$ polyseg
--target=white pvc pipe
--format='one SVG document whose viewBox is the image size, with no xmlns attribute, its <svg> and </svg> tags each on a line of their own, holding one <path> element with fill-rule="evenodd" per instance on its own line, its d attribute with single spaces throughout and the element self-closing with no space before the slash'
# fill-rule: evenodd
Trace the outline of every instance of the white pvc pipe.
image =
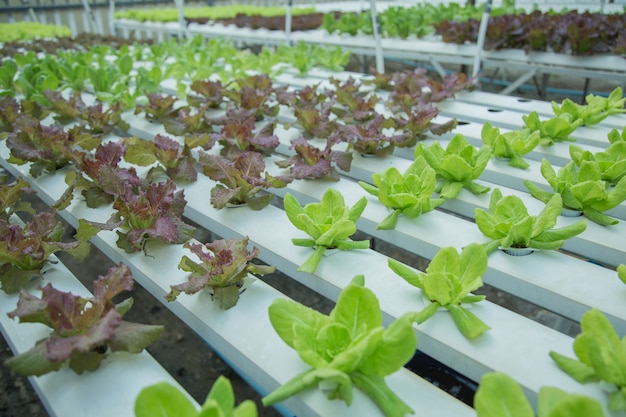
<svg viewBox="0 0 626 417">
<path fill-rule="evenodd" d="M 474 77 L 480 72 L 481 68 L 481 57 L 484 46 L 485 38 L 492 4 L 492 0 L 487 0 L 484 11 L 481 21 L 477 42 L 477 48 L 474 63 L 472 76 Z"/>
<path fill-rule="evenodd" d="M 380 29 L 380 23 L 376 8 L 376 4 L 375 0 L 370 0 L 370 12 L 372 21 L 374 38 L 375 43 L 376 69 L 378 73 L 384 73 L 384 61 L 382 47 Z"/>
<path fill-rule="evenodd" d="M 290 44 L 290 40 L 292 28 L 292 12 L 293 0 L 288 0 L 288 2 L 285 20 L 285 24 L 286 42 L 288 44 Z"/>
</svg>

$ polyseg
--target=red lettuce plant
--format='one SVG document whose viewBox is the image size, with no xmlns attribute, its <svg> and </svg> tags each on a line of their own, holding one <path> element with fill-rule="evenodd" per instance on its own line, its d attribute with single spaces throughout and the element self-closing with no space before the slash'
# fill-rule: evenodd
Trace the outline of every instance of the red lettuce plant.
<svg viewBox="0 0 626 417">
<path fill-rule="evenodd" d="M 180 108 L 171 115 L 172 117 L 166 117 L 162 119 L 163 125 L 167 133 L 176 136 L 183 136 L 187 134 L 212 133 L 213 129 L 210 122 L 206 119 L 206 111 L 208 108 L 208 104 L 194 111 L 193 107 L 187 106 Z"/>
<path fill-rule="evenodd" d="M 69 171 L 66 175 L 65 180 L 69 187 L 63 195 L 55 204 L 56 209 L 63 209 L 72 202 L 74 189 L 79 188 L 87 206 L 93 208 L 112 203 L 125 185 L 129 185 L 138 189 L 142 186 L 142 181 L 137 174 L 134 168 L 124 168 L 119 166 L 127 147 L 120 142 L 112 141 L 107 143 L 103 143 L 98 146 L 93 156 L 85 153 L 75 153 L 75 164 L 78 169 Z"/>
<path fill-rule="evenodd" d="M 99 102 L 91 106 L 87 106 L 83 101 L 81 97 L 80 92 L 76 92 L 69 100 L 64 99 L 61 92 L 46 90 L 44 93 L 51 105 L 51 110 L 56 113 L 55 120 L 63 124 L 78 120 L 80 131 L 93 134 L 107 134 L 112 132 L 116 128 L 124 132 L 129 129 L 129 125 L 122 117 L 122 113 L 124 109 L 120 101 L 113 103 L 104 109 L 103 103 Z"/>
<path fill-rule="evenodd" d="M 91 150 L 97 147 L 102 138 L 86 133 L 80 133 L 76 126 L 68 131 L 56 126 L 44 126 L 31 116 L 21 115 L 14 124 L 14 131 L 7 137 L 7 145 L 11 153 L 7 161 L 19 165 L 31 162 L 30 173 L 36 178 L 46 171 L 53 172 L 70 164 L 74 159 L 74 153 L 75 149 Z"/>
<path fill-rule="evenodd" d="M 88 242 L 84 238 L 70 242 L 62 241 L 64 230 L 63 226 L 55 217 L 56 211 L 52 212 L 41 212 L 33 215 L 31 220 L 23 225 L 17 224 L 11 224 L 8 220 L 0 219 L 0 282 L 5 293 L 14 293 L 27 286 L 29 282 L 42 276 L 43 267 L 51 262 L 50 255 L 62 250 L 77 260 L 82 260 L 88 255 L 90 247 Z M 79 233 L 75 237 L 79 237 Z"/>
<path fill-rule="evenodd" d="M 146 104 L 136 104 L 134 114 L 138 114 L 144 112 L 147 120 L 152 121 L 158 121 L 163 122 L 164 119 L 171 118 L 173 113 L 177 110 L 174 105 L 178 100 L 177 96 L 167 95 L 162 95 L 158 93 L 150 93 L 146 94 L 148 101 Z"/>
<path fill-rule="evenodd" d="M 141 166 L 147 166 L 159 163 L 148 171 L 147 178 L 155 180 L 159 178 L 160 174 L 164 174 L 171 179 L 175 181 L 184 181 L 195 182 L 197 178 L 196 161 L 191 154 L 191 146 L 198 146 L 199 143 L 194 136 L 187 136 L 183 145 L 179 144 L 179 142 L 163 135 L 157 134 L 152 141 L 144 140 L 134 137 L 124 139 L 124 143 L 127 147 L 124 157 L 125 161 Z M 211 140 L 208 135 L 202 135 L 206 142 Z"/>
<path fill-rule="evenodd" d="M 309 179 L 328 178 L 335 181 L 339 180 L 339 174 L 334 165 L 346 172 L 350 170 L 353 154 L 351 151 L 342 151 L 332 150 L 332 146 L 342 141 L 341 134 L 334 134 L 327 138 L 325 147 L 321 149 L 312 145 L 304 137 L 293 140 L 290 149 L 295 149 L 297 154 L 284 160 L 275 162 L 280 168 L 290 168 L 290 174 L 297 179 Z"/>
<path fill-rule="evenodd" d="M 370 155 L 381 156 L 390 155 L 396 146 L 400 146 L 407 141 L 409 135 L 405 133 L 389 136 L 387 136 L 384 132 L 386 118 L 379 114 L 371 121 L 365 124 L 357 125 L 338 125 L 338 134 L 342 136 L 342 141 L 349 143 L 349 147 L 362 155 Z"/>
<path fill-rule="evenodd" d="M 195 231 L 195 227 L 185 224 L 181 217 L 186 205 L 183 190 L 176 191 L 176 185 L 171 179 L 165 182 L 153 183 L 139 189 L 131 184 L 121 183 L 119 193 L 112 206 L 116 210 L 106 224 L 84 221 L 80 223 L 88 223 L 93 227 L 84 231 L 92 234 L 98 230 L 112 230 L 119 228 L 116 232 L 118 236 L 117 246 L 129 253 L 143 250 L 148 239 L 156 239 L 168 244 L 181 244 L 192 238 Z"/>
<path fill-rule="evenodd" d="M 270 104 L 270 99 L 273 95 L 275 90 L 268 75 L 262 74 L 239 79 L 233 82 L 237 86 L 234 88 L 228 88 L 222 93 L 234 103 L 236 107 L 248 110 L 254 110 L 256 120 L 260 120 L 265 116 L 275 117 L 280 109 L 278 103 Z"/>
<path fill-rule="evenodd" d="M 272 187 L 277 188 L 285 187 L 293 179 L 286 176 L 273 177 L 265 171 L 265 163 L 262 155 L 256 152 L 242 152 L 232 161 L 223 156 L 200 152 L 199 162 L 205 175 L 218 183 L 211 189 L 211 203 L 217 210 L 229 206 L 246 205 L 255 210 L 260 210 L 269 204 L 272 198 L 272 194 L 260 194 L 263 189 Z"/>
<path fill-rule="evenodd" d="M 433 120 L 439 113 L 439 109 L 430 103 L 424 103 L 420 102 L 411 108 L 410 112 L 406 114 L 406 117 L 393 117 L 386 120 L 383 127 L 392 128 L 402 131 L 406 136 L 406 141 L 395 145 L 399 147 L 412 147 L 420 140 L 426 139 L 426 134 L 429 132 L 435 135 L 440 136 L 456 128 L 457 120 L 453 119 L 443 123 L 434 123 Z"/>
<path fill-rule="evenodd" d="M 226 98 L 224 94 L 225 88 L 220 81 L 214 81 L 208 80 L 204 81 L 200 80 L 194 80 L 190 87 L 192 91 L 198 93 L 198 95 L 191 94 L 187 95 L 187 100 L 190 105 L 196 107 L 203 107 L 208 106 L 208 108 L 219 108 Z"/>
<path fill-rule="evenodd" d="M 272 120 L 255 133 L 256 122 L 256 118 L 253 110 L 238 109 L 232 108 L 227 111 L 226 115 L 222 117 L 208 119 L 214 124 L 219 124 L 223 126 L 220 132 L 211 135 L 212 139 L 218 142 L 222 145 L 221 154 L 232 160 L 236 158 L 239 153 L 250 151 L 255 151 L 267 156 L 271 155 L 280 143 L 278 137 L 273 133 L 277 123 L 277 119 Z"/>
<path fill-rule="evenodd" d="M 23 195 L 27 193 L 32 193 L 34 192 L 30 187 L 29 183 L 21 177 L 16 179 L 16 180 L 9 184 L 0 184 L 0 220 L 8 221 L 11 216 L 16 212 L 21 211 L 19 212 L 35 213 L 29 202 L 23 201 Z"/>
<path fill-rule="evenodd" d="M 275 271 L 276 267 L 255 264 L 250 262 L 257 257 L 259 252 L 258 248 L 254 247 L 252 251 L 248 250 L 249 237 L 238 239 L 223 239 L 204 244 L 206 245 L 186 243 L 185 248 L 189 249 L 201 262 L 197 262 L 184 255 L 179 264 L 178 268 L 191 273 L 188 282 L 171 286 L 171 291 L 164 297 L 169 301 L 174 301 L 181 292 L 188 294 L 194 294 L 205 288 L 209 289 L 213 299 L 217 301 L 221 309 L 228 309 L 236 305 L 241 291 L 249 274 L 264 275 Z"/>
<path fill-rule="evenodd" d="M 357 84 L 354 78 L 350 77 L 346 82 L 342 83 L 338 80 L 330 78 L 335 87 L 333 94 L 337 104 L 330 110 L 347 123 L 362 122 L 370 120 L 376 117 L 378 113 L 375 110 L 375 105 L 380 101 L 380 97 L 373 94 L 367 97 L 367 93 L 360 90 L 362 83 Z"/>
<path fill-rule="evenodd" d="M 100 276 L 94 283 L 94 296 L 87 298 L 57 290 L 49 284 L 44 287 L 39 287 L 42 293 L 41 299 L 22 290 L 16 309 L 8 314 L 11 318 L 19 317 L 20 322 L 42 323 L 52 329 L 50 336 L 37 342 L 33 348 L 6 361 L 6 365 L 19 374 L 31 376 L 37 376 L 58 370 L 66 366 L 81 375 L 84 371 L 94 371 L 99 368 L 103 360 L 114 352 L 123 351 L 133 353 L 139 353 L 161 335 L 164 326 L 132 323 L 122 320 L 123 315 L 132 307 L 132 297 L 117 304 L 113 301 L 114 297 L 123 292 L 132 290 L 134 282 L 129 268 L 121 264 L 111 268 L 105 276 Z"/>
</svg>

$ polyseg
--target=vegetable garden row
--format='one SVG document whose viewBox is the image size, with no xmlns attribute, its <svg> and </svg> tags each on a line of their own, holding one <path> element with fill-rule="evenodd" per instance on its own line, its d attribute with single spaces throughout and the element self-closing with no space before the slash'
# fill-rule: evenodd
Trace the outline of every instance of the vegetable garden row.
<svg viewBox="0 0 626 417">
<path fill-rule="evenodd" d="M 137 281 L 192 328 L 264 396 L 264 406 L 276 405 L 284 415 L 438 415 L 533 415 L 538 406 L 538 415 L 619 416 L 626 410 L 624 351 L 626 276 L 626 203 L 626 100 L 618 87 L 609 97 L 588 96 L 586 104 L 530 102 L 474 91 L 474 81 L 459 73 L 437 81 L 421 70 L 369 75 L 321 69 L 303 57 L 317 57 L 317 63 L 339 71 L 348 56 L 341 50 L 308 46 L 265 48 L 257 55 L 235 49 L 227 41 L 197 39 L 59 53 L 55 55 L 17 54 L 0 66 L 1 165 L 20 181 L 2 188 L 2 309 L 1 326 L 17 356 L 6 364 L 18 372 L 38 376 L 31 380 L 52 415 L 152 415 L 160 407 L 197 416 L 196 405 L 144 350 L 162 329 L 121 320 L 132 303 L 114 298 Z M 402 366 L 413 357 L 417 348 L 480 384 L 473 409 Z M 575 339 L 474 295 L 484 282 L 582 324 L 582 332 Z M 88 253 L 89 242 L 120 265 L 95 282 L 92 296 L 59 264 L 49 263 L 60 250 L 83 259 Z M 337 303 L 328 316 L 296 303 L 262 281 L 274 268 Z M 200 415 L 229 415 L 235 405 L 227 381 L 220 378 Z M 385 242 L 432 261 L 423 272 L 374 250 L 373 241 Z M 52 209 L 17 221 L 16 214 L 31 211 L 20 197 L 29 187 Z M 56 213 L 76 228 L 75 241 L 61 242 Z M 224 238 L 204 244 L 195 241 L 192 222 Z M 245 401 L 234 415 L 256 415 L 256 406 Z M 175 388 L 158 385 L 136 397 L 142 389 L 162 379 Z M 533 253 L 527 256 L 510 255 L 523 248 Z M 357 229 L 369 239 L 352 240 Z M 579 211 L 572 217 L 562 216 L 565 210 Z"/>
</svg>

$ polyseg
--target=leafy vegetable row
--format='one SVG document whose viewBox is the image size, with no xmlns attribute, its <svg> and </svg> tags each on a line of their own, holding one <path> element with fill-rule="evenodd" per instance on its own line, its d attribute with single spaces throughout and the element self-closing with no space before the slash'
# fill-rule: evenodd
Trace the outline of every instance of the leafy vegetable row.
<svg viewBox="0 0 626 417">
<path fill-rule="evenodd" d="M 155 230 L 160 229 L 161 225 L 167 226 L 162 229 L 167 233 L 162 237 L 180 237 L 180 232 L 172 233 L 171 225 L 184 226 L 177 224 L 178 220 L 172 222 L 172 217 L 168 218 L 167 213 L 158 213 L 150 209 L 150 201 L 161 201 L 165 203 L 160 205 L 167 212 L 170 207 L 174 208 L 175 219 L 180 217 L 180 208 L 184 204 L 180 197 L 174 190 L 169 179 L 164 182 L 151 183 L 146 185 L 142 180 L 134 183 L 134 174 L 129 174 L 130 170 L 118 166 L 122 156 L 121 148 L 108 144 L 100 144 L 92 148 L 92 139 L 81 136 L 81 128 L 75 129 L 71 136 L 67 132 L 51 129 L 38 123 L 36 118 L 29 120 L 25 118 L 19 124 L 15 124 L 19 118 L 25 116 L 21 115 L 4 125 L 8 128 L 17 125 L 24 139 L 38 138 L 39 132 L 49 131 L 61 138 L 60 145 L 55 148 L 62 156 L 67 149 L 72 149 L 78 143 L 87 151 L 91 149 L 97 149 L 94 155 L 95 160 L 101 159 L 92 167 L 98 166 L 97 174 L 92 174 L 91 180 L 97 180 L 100 184 L 107 186 L 101 189 L 105 194 L 113 194 L 115 203 L 120 210 L 118 216 L 128 220 L 137 220 L 136 225 L 131 221 L 127 222 L 124 227 L 134 234 L 142 239 L 152 236 L 158 236 L 149 229 L 156 225 Z M 245 149 L 239 149 L 238 142 L 231 140 L 237 137 L 222 136 L 229 131 L 225 129 L 219 132 L 222 137 L 210 136 L 215 133 L 212 128 L 213 124 L 217 124 L 215 118 L 207 118 L 205 111 L 214 106 L 219 106 L 233 103 L 237 104 L 229 116 L 234 116 L 237 129 L 231 128 L 234 132 L 241 129 L 252 131 L 253 129 L 250 123 L 273 112 L 271 106 L 267 106 L 266 98 L 268 97 L 267 90 L 261 86 L 267 86 L 267 81 L 262 77 L 252 77 L 248 79 L 242 79 L 237 82 L 238 87 L 230 91 L 219 88 L 212 90 L 215 84 L 205 83 L 206 91 L 196 85 L 197 88 L 210 93 L 196 97 L 196 107 L 178 108 L 171 112 L 176 114 L 172 119 L 170 112 L 160 112 L 154 109 L 149 111 L 144 109 L 147 115 L 155 120 L 163 120 L 164 124 L 170 123 L 170 128 L 179 129 L 175 135 L 187 137 L 186 141 L 198 140 L 198 143 L 206 144 L 220 137 L 221 141 L 232 146 L 225 146 L 226 151 L 222 159 L 217 159 L 221 165 L 235 168 L 239 166 L 247 164 L 258 167 L 258 163 L 250 163 L 250 161 L 260 161 L 257 156 L 252 156 L 254 151 L 250 151 L 246 146 L 255 146 L 262 150 L 266 141 L 252 142 L 252 145 L 245 145 Z M 440 306 L 444 306 L 450 310 L 460 329 L 469 337 L 476 337 L 486 330 L 486 326 L 480 320 L 465 311 L 459 306 L 460 301 L 471 302 L 480 300 L 468 294 L 475 289 L 477 285 L 481 284 L 480 277 L 481 264 L 486 264 L 486 251 L 478 245 L 473 245 L 464 250 L 460 255 L 455 250 L 443 250 L 433 259 L 432 268 L 427 270 L 425 274 L 411 274 L 405 279 L 422 289 L 432 303 L 428 308 L 413 318 L 417 321 L 423 321 L 436 311 Z M 340 202 L 340 196 L 332 192 L 317 205 L 302 207 L 294 201 L 286 205 L 287 214 L 302 224 L 302 228 L 314 232 L 313 238 L 315 246 L 323 247 L 341 246 L 335 244 L 335 237 L 339 241 L 345 241 L 351 234 L 352 226 L 344 222 L 354 222 L 359 213 L 359 208 L 347 211 L 347 217 L 345 209 Z M 316 369 L 310 376 L 294 379 L 294 384 L 284 389 L 284 395 L 292 393 L 295 385 L 296 390 L 310 386 L 312 378 L 314 386 L 320 378 L 332 380 L 328 393 L 331 398 L 338 396 L 349 402 L 350 397 L 349 390 L 353 384 L 364 390 L 372 389 L 378 392 L 385 390 L 378 383 L 361 378 L 362 369 L 353 366 L 354 362 L 343 362 L 345 357 L 355 354 L 368 345 L 373 347 L 371 340 L 364 332 L 363 336 L 363 345 L 339 343 L 338 348 L 345 349 L 345 356 L 339 355 L 327 358 L 322 362 L 309 363 Z M 329 110 L 336 102 L 327 102 L 325 98 L 321 98 L 317 93 L 309 96 L 303 93 L 298 98 L 298 94 L 291 96 L 285 91 L 270 89 L 271 94 L 275 95 L 277 101 L 282 100 L 289 102 L 293 100 L 307 98 L 314 103 L 313 108 L 317 108 L 317 114 L 324 123 L 310 123 L 310 134 L 314 136 L 324 136 L 316 132 L 315 128 L 322 128 L 322 133 L 332 121 L 326 116 L 330 114 Z M 413 77 L 409 74 L 399 74 L 397 80 L 404 79 L 409 81 L 408 85 L 421 86 L 408 91 L 396 89 L 397 96 L 403 98 L 397 102 L 399 109 L 404 109 L 405 114 L 410 113 L 405 110 L 412 108 L 411 101 L 406 99 L 416 100 L 416 104 L 422 103 L 423 84 L 419 77 Z M 174 157 L 185 155 L 185 151 L 179 153 L 181 149 L 179 144 L 174 141 L 162 138 L 155 140 L 156 154 L 165 155 L 174 150 Z M 30 108 L 35 110 L 36 115 L 43 116 L 49 109 L 39 103 L 39 107 L 34 105 L 30 105 L 28 101 L 22 101 L 18 107 L 16 102 L 11 102 L 8 98 L 3 104 L 5 108 L 10 109 L 16 114 Z M 457 148 L 461 151 L 459 156 L 474 164 L 479 159 L 483 159 L 484 157 L 478 158 L 459 137 L 455 143 L 455 149 L 450 148 L 450 154 L 455 154 Z M 327 331 L 319 332 L 316 327 L 310 330 L 312 334 L 327 334 L 338 337 L 331 342 L 344 340 L 340 337 L 343 331 L 338 323 L 318 323 L 329 326 Z M 124 232 L 118 232 L 124 247 L 134 251 L 142 248 L 142 240 L 136 240 L 135 238 L 123 237 Z M 530 223 L 549 226 L 556 211 L 551 208 L 539 217 L 540 221 L 533 221 Z M 105 181 L 98 180 L 98 174 L 105 173 L 110 169 L 102 169 L 103 165 L 98 164 L 106 160 L 114 161 L 110 170 L 114 172 L 113 177 L 107 177 Z M 156 223 L 148 224 L 142 222 L 148 219 L 134 215 L 132 211 L 123 211 L 132 206 L 138 208 L 142 214 L 157 218 Z M 205 273 L 209 268 L 202 267 L 186 262 L 182 266 L 197 274 L 196 279 Z M 447 179 L 451 193 L 460 186 L 455 183 L 461 183 L 461 187 L 466 185 L 457 178 L 451 177 Z M 95 161 L 85 153 L 82 160 L 77 159 L 77 166 L 93 164 Z M 405 413 L 406 409 L 395 401 L 391 401 L 392 408 L 399 411 L 389 411 L 389 413 Z M 338 85 L 340 91 L 345 88 L 346 92 L 351 91 L 354 96 L 355 91 L 353 82 L 349 82 L 344 86 Z M 43 169 L 35 170 L 34 174 L 41 174 L 46 170 L 54 171 L 57 167 L 56 165 L 48 166 L 44 165 Z M 199 286 L 207 285 L 212 277 L 201 277 L 195 284 Z M 173 108 L 174 101 L 156 95 L 151 97 L 157 101 L 169 102 Z M 133 180 L 127 182 L 111 179 L 120 174 Z M 427 160 L 427 149 L 420 144 L 418 151 L 423 153 L 422 157 Z M 352 111 L 348 120 L 354 120 L 361 117 L 358 112 Z M 365 367 L 372 372 L 379 375 L 387 371 Z M 371 115 L 375 121 L 376 115 L 365 111 L 365 122 Z M 298 345 L 303 347 L 306 351 L 304 355 L 308 358 L 310 346 Z M 248 108 L 243 104 L 249 101 L 256 102 L 256 104 Z M 333 370 L 325 368 L 327 363 L 337 365 Z M 112 186 L 116 193 L 110 193 L 106 191 L 106 187 Z M 442 277 L 442 271 L 457 271 L 448 275 Z M 128 141 L 133 146 L 144 146 L 136 141 Z M 74 175 L 69 177 L 70 184 L 79 177 Z M 85 187 L 86 191 L 93 186 L 80 184 L 79 188 Z M 246 87 L 251 87 L 250 96 L 246 96 Z M 247 162 L 239 161 L 242 156 L 246 154 Z M 350 338 L 345 340 L 360 341 L 360 333 L 356 339 Z M 16 132 L 11 132 L 10 139 L 17 137 Z M 318 371 L 318 364 L 324 364 L 322 367 L 323 371 Z M 61 160 L 61 166 L 67 164 L 68 160 Z M 435 93 L 439 92 L 439 88 L 430 88 Z M 165 166 L 164 170 L 167 175 L 170 167 Z M 301 138 L 302 145 L 306 144 L 306 138 Z M 31 143 L 36 144 L 43 141 L 37 139 Z M 185 119 L 193 123 L 179 123 Z M 472 266 L 468 268 L 467 261 L 472 261 Z M 473 187 L 470 179 L 466 186 Z M 385 350 L 385 345 L 381 343 L 380 349 Z M 196 254 L 200 253 L 200 248 L 195 248 Z M 195 131 L 196 126 L 205 130 Z M 211 159 L 210 154 L 206 154 L 206 159 Z M 437 84 L 428 83 L 429 88 Z M 551 203 L 550 207 L 556 207 L 556 203 Z M 218 97 L 217 101 L 212 101 L 216 95 Z M 82 138 L 79 142 L 75 141 L 75 138 Z M 494 201 L 493 206 L 497 206 L 498 201 Z M 360 103 L 369 101 L 364 98 Z M 344 104 L 349 110 L 351 105 Z M 112 226 L 117 227 L 121 224 L 117 223 Z M 194 97 L 190 96 L 187 97 L 193 101 Z M 546 230 L 539 228 L 540 233 Z M 308 332 L 309 330 L 303 328 L 302 331 Z M 290 337 L 285 341 L 289 344 Z M 384 77 L 378 77 L 378 82 Z M 165 214 L 164 218 L 157 216 Z M 20 124 L 26 128 L 19 128 Z M 226 190 L 221 189 L 218 194 Z M 317 326 L 317 319 L 315 319 L 315 326 Z M 32 160 L 35 165 L 38 161 Z M 210 255 L 207 260 L 211 262 Z M 339 312 L 335 314 L 345 315 Z M 398 323 L 398 329 L 402 328 Z M 330 229 L 333 232 L 327 233 Z M 390 85 L 390 80 L 386 82 Z M 342 95 L 337 92 L 337 96 Z M 75 103 L 79 100 L 75 98 Z M 336 223 L 335 219 L 340 219 Z M 381 332 L 375 328 L 376 332 Z M 373 381 L 378 380 L 374 377 Z M 141 152 L 135 154 L 141 155 Z M 308 109 L 312 108 L 303 106 Z M 445 81 L 442 85 L 446 85 Z"/>
</svg>

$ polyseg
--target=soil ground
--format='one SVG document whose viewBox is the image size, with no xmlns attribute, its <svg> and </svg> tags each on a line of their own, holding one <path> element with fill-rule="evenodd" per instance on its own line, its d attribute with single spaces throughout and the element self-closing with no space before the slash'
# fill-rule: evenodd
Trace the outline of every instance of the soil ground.
<svg viewBox="0 0 626 417">
<path fill-rule="evenodd" d="M 217 377 L 222 374 L 230 379 L 238 402 L 248 398 L 255 400 L 259 406 L 259 415 L 269 417 L 278 416 L 274 409 L 260 407 L 260 396 L 243 380 L 201 339 L 166 308 L 161 301 L 155 299 L 137 285 L 131 294 L 135 301 L 134 306 L 125 317 L 130 321 L 165 324 L 165 332 L 148 350 L 181 384 L 197 401 L 202 402 Z M 4 366 L 0 364 L 0 417 L 47 417 L 47 413 L 34 392 L 28 379 L 14 374 Z M 576 324 L 509 295 L 486 286 L 481 291 L 492 301 L 572 335 L 579 332 Z M 262 279 L 278 287 L 292 298 L 327 313 L 332 307 L 332 303 L 276 272 Z M 91 280 L 104 273 L 114 264 L 94 249 L 93 255 L 85 262 L 77 264 L 68 259 L 63 259 L 76 276 L 84 280 L 88 288 Z M 567 96 L 580 103 L 585 81 L 561 77 L 551 79 L 549 86 L 559 89 L 541 98 L 560 101 Z M 427 261 L 409 255 L 398 248 L 390 247 L 377 243 L 376 249 L 389 254 L 423 270 Z M 593 81 L 589 91 L 609 92 L 615 87 L 616 83 Z M 540 99 L 537 89 L 531 85 L 516 91 L 514 95 Z M 0 337 L 0 362 L 13 355 L 4 339 Z M 428 378 L 437 379 L 438 368 L 425 370 Z M 503 87 L 483 84 L 482 90 L 495 91 Z M 389 63 L 386 71 L 393 71 L 396 64 Z M 351 69 L 358 70 L 359 66 L 354 62 Z M 206 235 L 204 239 L 213 239 L 214 236 Z"/>
</svg>

